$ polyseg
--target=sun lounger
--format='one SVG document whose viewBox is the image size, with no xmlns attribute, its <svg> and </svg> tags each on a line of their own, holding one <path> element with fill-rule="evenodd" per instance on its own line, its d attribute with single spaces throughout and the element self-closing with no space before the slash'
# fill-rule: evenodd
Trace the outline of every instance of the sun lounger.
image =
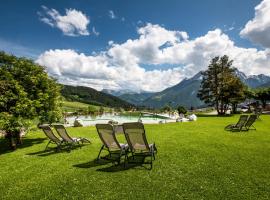
<svg viewBox="0 0 270 200">
<path fill-rule="evenodd" d="M 45 148 L 45 152 L 46 151 L 49 145 L 49 144 L 53 143 L 57 145 L 57 150 L 60 150 L 62 146 L 63 142 L 63 141 L 60 137 L 60 139 L 57 137 L 55 135 L 49 125 L 40 125 L 39 128 L 41 128 L 47 137 L 48 137 L 49 141 Z"/>
<path fill-rule="evenodd" d="M 152 170 L 153 160 L 155 160 L 155 154 L 157 153 L 157 149 L 155 145 L 155 143 L 151 144 L 148 144 L 146 137 L 144 126 L 142 123 L 138 122 L 133 122 L 135 123 L 124 123 L 123 126 L 124 133 L 129 146 L 129 151 L 132 155 L 133 160 L 134 160 L 134 156 L 138 155 L 145 156 L 150 156 L 151 158 L 150 162 L 143 162 L 146 164 L 150 164 Z"/>
<path fill-rule="evenodd" d="M 89 140 L 85 138 L 80 137 L 76 138 L 74 137 L 70 137 L 70 136 L 63 125 L 59 124 L 57 124 L 53 125 L 53 126 L 57 132 L 60 137 L 62 138 L 63 142 L 67 144 L 71 147 L 75 145 L 77 145 L 82 146 L 80 145 L 84 143 L 84 142 L 91 143 L 90 140 Z"/>
<path fill-rule="evenodd" d="M 230 124 L 225 127 L 225 130 L 232 131 L 241 131 L 243 127 L 246 123 L 248 119 L 248 115 L 241 115 L 237 123 L 235 124 Z"/>
<path fill-rule="evenodd" d="M 247 121 L 243 127 L 242 126 L 242 130 L 246 131 L 251 130 L 256 130 L 256 129 L 253 124 L 254 124 L 254 123 L 258 118 L 256 114 L 252 114 L 254 115 L 250 115 Z"/>
<path fill-rule="evenodd" d="M 121 158 L 123 156 L 125 156 L 125 162 L 126 160 L 126 154 L 128 149 L 128 145 L 126 144 L 119 143 L 115 135 L 115 131 L 113 126 L 110 124 L 96 124 L 96 128 L 99 136 L 103 144 L 99 152 L 98 156 L 96 160 L 99 160 L 100 158 L 101 153 L 103 150 L 107 150 L 109 153 L 109 158 L 107 157 L 102 157 L 104 158 L 111 159 L 113 160 L 112 154 L 116 154 L 118 155 L 117 160 L 118 164 L 120 164 Z"/>
</svg>

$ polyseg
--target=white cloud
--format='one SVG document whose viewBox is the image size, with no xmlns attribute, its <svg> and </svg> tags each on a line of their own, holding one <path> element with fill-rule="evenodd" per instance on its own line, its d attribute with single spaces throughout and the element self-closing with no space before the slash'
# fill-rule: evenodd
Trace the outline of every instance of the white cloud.
<svg viewBox="0 0 270 200">
<path fill-rule="evenodd" d="M 55 27 L 59 29 L 63 32 L 64 35 L 71 36 L 87 35 L 91 34 L 88 31 L 87 27 L 90 22 L 89 17 L 88 17 L 80 11 L 79 11 L 75 9 L 66 9 L 66 15 L 61 15 L 57 10 L 53 9 L 49 9 L 45 6 L 42 6 L 43 10 L 45 13 L 38 12 L 41 21 L 51 26 L 51 27 Z"/>
<path fill-rule="evenodd" d="M 129 39 L 121 45 L 109 40 L 108 51 L 90 55 L 80 54 L 71 49 L 63 50 L 49 50 L 40 55 L 36 62 L 47 67 L 48 72 L 57 78 L 62 82 L 69 84 L 85 85 L 99 89 L 127 89 L 137 91 L 159 91 L 176 84 L 181 81 L 184 77 L 189 77 L 202 70 L 206 69 L 211 59 L 216 56 L 220 56 L 227 54 L 230 58 L 234 60 L 234 66 L 248 75 L 261 73 L 270 74 L 270 57 L 270 50 L 258 50 L 254 48 L 245 48 L 237 47 L 229 37 L 219 29 L 212 30 L 200 37 L 193 39 L 189 39 L 188 34 L 182 31 L 168 30 L 158 25 L 148 24 L 137 29 L 139 36 L 137 39 Z M 147 70 L 142 66 L 151 65 L 151 69 L 156 66 L 175 66 L 165 70 L 161 70 L 157 68 L 153 70 Z"/>
<path fill-rule="evenodd" d="M 248 38 L 253 42 L 262 46 L 268 48 L 270 47 L 270 0 L 263 0 L 260 4 L 255 7 L 255 16 L 252 20 L 248 21 L 244 28 L 244 29 L 241 30 L 240 35 L 243 37 Z"/>
<path fill-rule="evenodd" d="M 109 10 L 108 14 L 111 19 L 116 19 L 117 18 L 115 14 L 112 10 Z"/>
</svg>

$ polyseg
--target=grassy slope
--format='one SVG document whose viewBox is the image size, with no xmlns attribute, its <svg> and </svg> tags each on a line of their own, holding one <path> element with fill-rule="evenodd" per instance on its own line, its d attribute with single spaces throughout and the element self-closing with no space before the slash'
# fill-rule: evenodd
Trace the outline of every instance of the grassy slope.
<svg viewBox="0 0 270 200">
<path fill-rule="evenodd" d="M 132 168 L 125 170 L 121 167 L 114 167 L 110 164 L 104 165 L 96 165 L 93 161 L 96 157 L 101 144 L 94 127 L 78 128 L 68 128 L 72 136 L 83 136 L 91 139 L 93 143 L 72 151 L 71 153 L 64 152 L 60 153 L 42 153 L 47 141 L 42 133 L 38 131 L 29 134 L 24 143 L 25 147 L 11 153 L 7 152 L 0 156 L 0 193 L 2 199 L 116 199 L 120 198 L 127 199 L 228 199 L 267 199 L 270 195 L 270 155 L 269 116 L 262 116 L 262 120 L 255 123 L 257 130 L 246 133 L 229 133 L 222 130 L 226 124 L 237 121 L 238 116 L 221 118 L 213 117 L 201 117 L 197 122 L 154 125 L 146 125 L 147 136 L 149 141 L 155 141 L 159 151 L 153 169 L 149 171 L 141 167 Z M 3 152 L 3 146 L 0 150 Z"/>
<path fill-rule="evenodd" d="M 100 106 L 92 105 L 84 103 L 79 102 L 63 101 L 63 110 L 71 112 L 74 112 L 78 110 L 88 110 L 89 105 L 90 106 L 96 110 L 97 111 L 99 110 Z M 102 107 L 106 110 L 110 109 L 107 107 L 106 107 Z"/>
</svg>

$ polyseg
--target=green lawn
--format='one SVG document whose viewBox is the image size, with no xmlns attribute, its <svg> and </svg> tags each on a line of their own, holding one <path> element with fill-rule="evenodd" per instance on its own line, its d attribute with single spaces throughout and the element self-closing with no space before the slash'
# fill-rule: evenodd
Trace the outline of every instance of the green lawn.
<svg viewBox="0 0 270 200">
<path fill-rule="evenodd" d="M 146 125 L 147 136 L 149 141 L 155 141 L 159 151 L 152 170 L 147 170 L 142 167 L 129 168 L 125 170 L 121 167 L 110 164 L 98 165 L 94 162 L 101 144 L 94 127 L 72 128 L 67 129 L 74 136 L 82 136 L 92 139 L 92 144 L 86 145 L 80 149 L 76 149 L 70 152 L 54 153 L 42 153 L 48 141 L 40 131 L 34 131 L 25 138 L 23 147 L 13 152 L 4 151 L 3 140 L 0 140 L 1 149 L 0 162 L 0 199 L 135 199 L 253 199 L 269 199 L 270 195 L 270 116 L 261 116 L 262 120 L 255 123 L 257 130 L 244 133 L 231 133 L 223 130 L 224 126 L 231 122 L 235 122 L 239 116 L 234 117 L 200 117 L 197 122 L 164 124 L 158 125 Z M 119 139 L 123 140 L 121 134 Z"/>
</svg>

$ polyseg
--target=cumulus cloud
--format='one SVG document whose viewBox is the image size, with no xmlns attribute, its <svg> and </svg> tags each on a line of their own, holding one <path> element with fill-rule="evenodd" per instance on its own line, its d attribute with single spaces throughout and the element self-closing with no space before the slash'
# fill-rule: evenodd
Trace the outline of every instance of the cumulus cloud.
<svg viewBox="0 0 270 200">
<path fill-rule="evenodd" d="M 260 4 L 255 7 L 255 16 L 252 20 L 248 21 L 244 28 L 244 29 L 241 30 L 240 34 L 241 36 L 249 39 L 253 42 L 262 46 L 268 48 L 270 47 L 270 0 L 263 0 Z"/>
<path fill-rule="evenodd" d="M 270 65 L 270 50 L 258 50 L 254 48 L 245 48 L 237 47 L 229 37 L 219 29 L 212 30 L 200 37 L 193 39 L 189 39 L 188 34 L 182 31 L 168 30 L 161 26 L 148 23 L 144 26 L 137 29 L 138 35 L 138 39 L 128 39 L 126 42 L 119 44 L 109 40 L 107 51 L 89 55 L 82 54 L 70 49 L 59 50 L 59 49 L 47 51 L 40 55 L 36 62 L 47 67 L 48 72 L 62 82 L 67 84 L 84 85 L 98 89 L 127 89 L 135 91 L 159 91 L 176 84 L 186 77 L 190 77 L 201 70 L 205 70 L 213 57 L 227 54 L 230 58 L 234 60 L 234 66 L 248 74 L 260 74 L 258 73 L 270 74 L 270 70 L 268 66 Z M 158 66 L 170 66 L 169 69 L 163 70 L 159 69 Z M 151 65 L 154 70 L 147 70 L 146 65 Z"/>
<path fill-rule="evenodd" d="M 54 9 L 50 9 L 45 6 L 42 6 L 44 12 L 38 12 L 41 21 L 51 26 L 51 27 L 55 27 L 59 29 L 63 32 L 64 35 L 71 36 L 88 35 L 90 34 L 87 28 L 87 27 L 90 22 L 89 17 L 88 17 L 80 11 L 79 11 L 75 9 L 65 9 L 66 15 L 61 15 L 58 11 Z"/>
</svg>

